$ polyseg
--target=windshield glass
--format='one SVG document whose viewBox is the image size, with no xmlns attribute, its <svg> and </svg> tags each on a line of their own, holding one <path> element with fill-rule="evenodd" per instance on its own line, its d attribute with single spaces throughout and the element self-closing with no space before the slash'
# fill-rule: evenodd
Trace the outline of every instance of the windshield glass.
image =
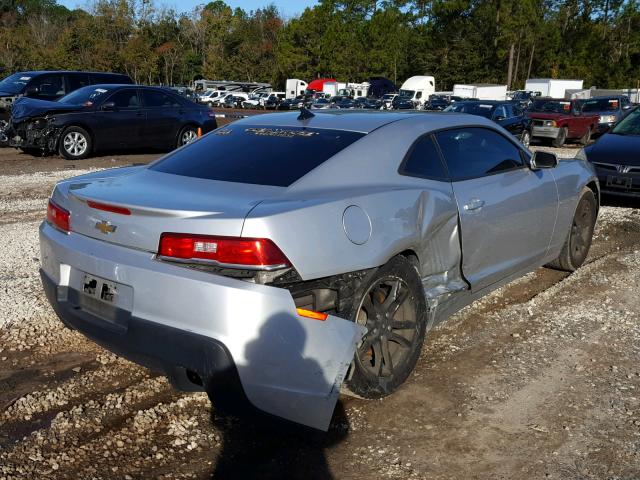
<svg viewBox="0 0 640 480">
<path fill-rule="evenodd" d="M 614 127 L 610 132 L 614 134 L 625 135 L 640 135 L 640 110 L 636 109 L 630 113 Z"/>
<path fill-rule="evenodd" d="M 619 109 L 619 100 L 616 98 L 612 99 L 596 99 L 586 100 L 583 104 L 582 111 L 585 112 L 615 111 Z"/>
<path fill-rule="evenodd" d="M 305 175 L 343 149 L 362 137 L 363 133 L 357 132 L 289 126 L 252 126 L 244 124 L 231 124 L 212 132 L 201 139 L 167 156 L 150 167 L 151 170 L 172 174 L 211 180 L 286 187 Z"/>
<path fill-rule="evenodd" d="M 88 86 L 79 89 L 59 99 L 58 102 L 61 103 L 73 105 L 78 105 L 91 106 L 102 100 L 103 97 L 111 90 L 107 88 L 92 86 Z"/>
<path fill-rule="evenodd" d="M 566 101 L 548 100 L 538 100 L 534 102 L 531 111 L 536 112 L 559 113 L 570 113 L 571 109 L 571 102 Z"/>
<path fill-rule="evenodd" d="M 25 87 L 32 77 L 30 75 L 21 73 L 17 73 L 7 77 L 0 82 L 0 91 L 15 94 L 22 93 Z"/>
<path fill-rule="evenodd" d="M 400 90 L 399 93 L 400 97 L 411 98 L 414 96 L 415 92 L 414 90 Z"/>
<path fill-rule="evenodd" d="M 394 98 L 395 94 L 385 94 L 383 97 L 384 100 L 389 100 L 393 98 Z"/>
<path fill-rule="evenodd" d="M 474 115 L 482 116 L 487 118 L 491 118 L 493 112 L 496 106 L 491 104 L 485 104 L 478 102 L 470 102 L 468 103 L 457 103 L 453 104 L 445 109 L 445 111 L 450 111 L 462 113 L 466 113 Z"/>
</svg>

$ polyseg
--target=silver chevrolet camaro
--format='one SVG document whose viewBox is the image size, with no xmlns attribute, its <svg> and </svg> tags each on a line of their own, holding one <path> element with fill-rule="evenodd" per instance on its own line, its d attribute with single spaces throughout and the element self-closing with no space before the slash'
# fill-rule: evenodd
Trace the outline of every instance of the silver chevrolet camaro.
<svg viewBox="0 0 640 480">
<path fill-rule="evenodd" d="M 222 127 L 148 165 L 106 170 L 62 181 L 54 188 L 40 232 L 42 281 L 49 300 L 63 322 L 114 352 L 165 374 L 179 390 L 207 392 L 219 410 L 254 410 L 326 431 L 340 391 L 366 398 L 380 398 L 394 391 L 404 382 L 416 364 L 427 330 L 459 309 L 496 288 L 542 265 L 573 271 L 581 265 L 587 256 L 599 207 L 599 185 L 595 172 L 582 156 L 558 162 L 554 154 L 539 151 L 532 154 L 503 129 L 482 117 L 461 114 L 322 111 L 256 115 Z"/>
</svg>

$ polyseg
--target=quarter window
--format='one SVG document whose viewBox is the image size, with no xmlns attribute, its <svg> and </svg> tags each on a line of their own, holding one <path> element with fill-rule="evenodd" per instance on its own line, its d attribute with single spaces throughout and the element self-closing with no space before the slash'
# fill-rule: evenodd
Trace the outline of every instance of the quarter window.
<svg viewBox="0 0 640 480">
<path fill-rule="evenodd" d="M 451 177 L 453 181 L 490 175 L 522 167 L 524 164 L 518 147 L 497 132 L 488 129 L 470 127 L 472 128 L 455 129 L 443 131 L 436 134 L 436 138 L 446 162 Z"/>
<path fill-rule="evenodd" d="M 400 173 L 404 175 L 438 179 L 446 179 L 447 177 L 437 149 L 431 135 L 421 137 L 414 145 L 413 145 L 401 169 Z"/>
</svg>

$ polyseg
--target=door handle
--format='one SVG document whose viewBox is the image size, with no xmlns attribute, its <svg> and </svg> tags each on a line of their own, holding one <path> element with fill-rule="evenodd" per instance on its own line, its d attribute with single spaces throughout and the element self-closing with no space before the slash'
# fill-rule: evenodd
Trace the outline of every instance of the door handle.
<svg viewBox="0 0 640 480">
<path fill-rule="evenodd" d="M 475 198 L 471 199 L 468 203 L 463 206 L 464 210 L 469 211 L 477 210 L 483 207 L 485 203 L 485 201 Z"/>
</svg>

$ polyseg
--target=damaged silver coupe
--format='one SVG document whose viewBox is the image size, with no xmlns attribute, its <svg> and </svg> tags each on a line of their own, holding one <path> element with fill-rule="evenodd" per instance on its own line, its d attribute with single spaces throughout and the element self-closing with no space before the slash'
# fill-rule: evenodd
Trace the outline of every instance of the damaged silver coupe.
<svg viewBox="0 0 640 480">
<path fill-rule="evenodd" d="M 92 173 L 58 183 L 51 197 L 46 220 L 40 228 L 42 279 L 49 300 L 64 323 L 116 353 L 164 373 L 182 391 L 206 390 L 217 409 L 256 410 L 326 431 L 340 391 L 366 398 L 382 398 L 400 387 L 415 366 L 428 330 L 470 302 L 544 264 L 571 271 L 579 267 L 587 256 L 599 206 L 599 184 L 593 169 L 582 157 L 559 162 L 553 154 L 528 151 L 507 132 L 489 120 L 464 114 L 305 112 L 254 116 L 221 128 L 151 164 Z"/>
</svg>

